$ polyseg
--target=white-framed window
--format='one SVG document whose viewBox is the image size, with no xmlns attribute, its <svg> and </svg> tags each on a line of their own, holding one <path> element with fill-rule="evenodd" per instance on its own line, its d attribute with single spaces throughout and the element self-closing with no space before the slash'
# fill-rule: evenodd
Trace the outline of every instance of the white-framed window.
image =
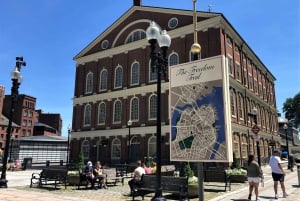
<svg viewBox="0 0 300 201">
<path fill-rule="evenodd" d="M 146 36 L 145 30 L 139 29 L 140 30 L 135 30 L 129 34 L 129 35 L 126 40 L 126 43 L 130 43 L 136 41 L 141 40 L 147 37 Z"/>
<path fill-rule="evenodd" d="M 103 69 L 100 74 L 100 84 L 99 89 L 100 91 L 104 91 L 107 90 L 107 83 L 108 77 L 108 73 L 106 69 Z"/>
<path fill-rule="evenodd" d="M 155 155 L 156 157 L 156 138 L 155 136 L 151 136 L 148 141 L 148 156 L 154 157 Z"/>
<path fill-rule="evenodd" d="M 149 101 L 149 119 L 153 120 L 156 119 L 157 103 L 157 96 L 154 94 L 150 96 Z"/>
<path fill-rule="evenodd" d="M 116 100 L 114 103 L 114 108 L 113 119 L 113 123 L 120 123 L 121 121 L 122 105 L 120 100 Z"/>
<path fill-rule="evenodd" d="M 87 126 L 91 124 L 91 106 L 92 105 L 89 104 L 85 105 L 84 112 L 84 126 Z"/>
<path fill-rule="evenodd" d="M 26 117 L 28 115 L 28 111 L 26 110 L 24 110 L 23 116 Z"/>
<path fill-rule="evenodd" d="M 83 155 L 84 159 L 89 159 L 90 147 L 89 141 L 87 140 L 86 140 L 82 142 L 81 150 L 82 150 Z"/>
<path fill-rule="evenodd" d="M 99 104 L 98 109 L 98 124 L 103 124 L 101 125 L 105 124 L 106 114 L 106 106 L 104 102 L 103 102 Z"/>
<path fill-rule="evenodd" d="M 90 72 L 86 75 L 86 84 L 85 93 L 92 93 L 93 89 L 93 74 L 94 73 Z"/>
<path fill-rule="evenodd" d="M 139 99 L 137 97 L 133 97 L 131 100 L 131 105 L 130 103 L 131 108 L 130 106 L 131 110 L 130 119 L 133 121 L 138 121 L 139 119 Z"/>
<path fill-rule="evenodd" d="M 231 56 L 227 56 L 227 67 L 229 75 L 233 76 L 233 71 L 234 73 L 233 66 L 233 60 Z"/>
<path fill-rule="evenodd" d="M 240 158 L 239 143 L 239 142 L 235 140 L 233 143 L 233 152 L 234 152 L 236 157 L 239 158 Z"/>
<path fill-rule="evenodd" d="M 157 79 L 157 68 L 153 67 L 155 68 L 152 68 L 151 63 L 151 58 L 149 61 L 149 81 L 152 82 L 156 81 Z"/>
<path fill-rule="evenodd" d="M 241 76 L 242 78 L 241 73 L 241 67 L 239 63 L 235 63 L 235 71 L 236 79 L 239 81 L 241 81 Z"/>
<path fill-rule="evenodd" d="M 177 53 L 174 52 L 170 54 L 169 59 L 169 66 L 171 66 L 179 64 L 179 57 Z"/>
<path fill-rule="evenodd" d="M 118 66 L 115 70 L 115 79 L 114 88 L 122 88 L 123 75 L 123 71 L 122 66 Z"/>
<path fill-rule="evenodd" d="M 244 119 L 244 99 L 242 95 L 243 94 L 239 94 L 238 99 L 238 109 L 239 117 L 240 119 Z"/>
<path fill-rule="evenodd" d="M 112 154 L 111 156 L 113 160 L 119 160 L 121 156 L 121 141 L 117 138 L 116 138 L 112 140 L 111 154 Z"/>
<path fill-rule="evenodd" d="M 134 62 L 131 67 L 131 85 L 134 86 L 132 85 L 137 85 L 139 84 L 139 80 L 140 64 L 138 62 Z"/>
<path fill-rule="evenodd" d="M 232 89 L 230 89 L 230 101 L 231 111 L 231 115 L 236 116 L 236 100 L 235 97 L 236 99 L 235 93 L 236 92 Z"/>
</svg>

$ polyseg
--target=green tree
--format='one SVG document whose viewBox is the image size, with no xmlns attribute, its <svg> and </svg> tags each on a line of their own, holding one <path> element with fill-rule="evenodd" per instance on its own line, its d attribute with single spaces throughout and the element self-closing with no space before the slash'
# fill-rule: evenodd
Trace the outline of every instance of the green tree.
<svg viewBox="0 0 300 201">
<path fill-rule="evenodd" d="M 84 159 L 83 152 L 81 151 L 77 159 L 77 164 L 76 162 L 77 169 L 81 169 L 84 165 Z"/>
<path fill-rule="evenodd" d="M 293 123 L 293 126 L 298 127 L 300 126 L 300 92 L 299 92 L 292 98 L 287 98 L 283 105 L 283 111 L 285 114 L 285 118 L 288 119 L 289 122 Z"/>
<path fill-rule="evenodd" d="M 181 177 L 193 177 L 194 175 L 194 173 L 190 166 L 191 165 L 187 162 L 183 162 L 181 165 L 180 173 L 179 173 Z"/>
<path fill-rule="evenodd" d="M 233 162 L 231 168 L 234 169 L 234 168 L 239 169 L 241 168 L 239 159 L 237 158 L 235 152 L 233 152 Z"/>
</svg>

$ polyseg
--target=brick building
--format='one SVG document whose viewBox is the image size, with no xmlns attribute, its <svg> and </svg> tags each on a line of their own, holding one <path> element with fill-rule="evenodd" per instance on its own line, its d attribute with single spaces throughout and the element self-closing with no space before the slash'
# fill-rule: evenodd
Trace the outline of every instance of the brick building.
<svg viewBox="0 0 300 201">
<path fill-rule="evenodd" d="M 81 150 L 84 155 L 85 159 L 101 161 L 108 164 L 123 163 L 128 161 L 128 144 L 131 144 L 130 162 L 149 156 L 155 157 L 156 145 L 156 72 L 152 72 L 150 66 L 150 50 L 145 31 L 153 19 L 159 25 L 167 30 L 172 39 L 172 43 L 167 54 L 170 66 L 191 61 L 190 46 L 194 43 L 193 30 L 193 11 L 176 9 L 141 6 L 140 1 L 134 1 L 134 5 L 86 47 L 74 57 L 76 64 L 75 87 L 73 102 L 73 116 L 71 138 L 71 158 L 75 160 Z M 262 163 L 266 160 L 274 147 L 269 146 L 270 140 L 275 140 L 275 148 L 280 146 L 279 140 L 274 83 L 275 79 L 273 75 L 224 16 L 220 13 L 204 12 L 197 12 L 197 33 L 198 41 L 202 48 L 201 55 L 202 59 L 219 55 L 223 55 L 226 59 L 225 64 L 228 70 L 229 75 L 232 140 L 232 147 L 237 157 L 244 161 L 250 153 L 256 153 L 256 143 L 251 130 L 253 119 L 248 115 L 253 107 L 257 107 L 257 119 L 260 130 L 260 148 Z M 169 163 L 169 146 L 168 81 L 164 80 L 162 84 L 161 110 L 162 114 L 162 163 Z M 134 123 L 130 126 L 131 136 L 130 143 L 128 143 L 129 129 L 127 125 L 129 119 Z"/>
</svg>

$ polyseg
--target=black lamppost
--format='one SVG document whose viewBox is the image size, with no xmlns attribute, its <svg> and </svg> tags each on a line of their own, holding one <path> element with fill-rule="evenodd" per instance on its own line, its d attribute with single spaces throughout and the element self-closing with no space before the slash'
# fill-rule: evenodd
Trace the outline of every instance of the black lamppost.
<svg viewBox="0 0 300 201">
<path fill-rule="evenodd" d="M 68 135 L 67 150 L 67 164 L 69 164 L 69 159 L 70 145 L 70 140 L 71 128 L 72 127 L 68 126 Z"/>
<path fill-rule="evenodd" d="M 130 162 L 131 147 L 131 132 L 132 120 L 128 120 L 127 124 L 128 128 L 128 145 L 127 143 L 128 147 L 127 152 L 128 150 L 127 157 L 127 164 L 131 163 Z"/>
<path fill-rule="evenodd" d="M 289 153 L 289 149 L 288 136 L 287 130 L 288 128 L 287 124 L 285 123 L 283 127 L 283 128 L 285 131 L 286 144 L 287 152 L 288 167 L 288 169 L 290 169 Z"/>
<path fill-rule="evenodd" d="M 255 107 L 253 108 L 251 113 L 248 113 L 249 116 L 252 117 L 255 125 L 251 128 L 252 132 L 256 135 L 254 137 L 256 142 L 257 154 L 257 158 L 259 166 L 261 166 L 261 160 L 260 149 L 259 145 L 260 137 L 258 134 L 259 130 L 260 130 L 258 126 L 257 125 L 257 108 Z"/>
<path fill-rule="evenodd" d="M 146 36 L 151 46 L 151 51 L 150 55 L 151 63 L 151 68 L 152 72 L 156 71 L 157 75 L 157 108 L 156 137 L 157 167 L 156 176 L 157 180 L 155 196 L 151 199 L 154 201 L 158 201 L 167 200 L 162 196 L 161 179 L 161 72 L 166 78 L 166 72 L 168 64 L 167 57 L 167 51 L 171 44 L 171 37 L 167 34 L 166 30 L 161 31 L 161 30 L 154 21 L 152 21 L 146 31 Z M 155 52 L 157 42 L 163 53 Z"/>
<path fill-rule="evenodd" d="M 15 103 L 17 102 L 18 98 L 18 89 L 20 84 L 22 80 L 22 77 L 20 71 L 22 66 L 26 66 L 26 64 L 24 60 L 23 62 L 23 57 L 16 57 L 16 66 L 12 72 L 11 73 L 12 86 L 11 91 L 11 105 L 9 117 L 9 121 L 7 129 L 6 141 L 4 154 L 2 170 L 0 184 L 0 188 L 7 188 L 6 171 L 8 156 L 9 152 L 8 154 L 9 149 L 11 136 L 12 130 L 12 126 L 13 116 L 15 108 Z"/>
</svg>

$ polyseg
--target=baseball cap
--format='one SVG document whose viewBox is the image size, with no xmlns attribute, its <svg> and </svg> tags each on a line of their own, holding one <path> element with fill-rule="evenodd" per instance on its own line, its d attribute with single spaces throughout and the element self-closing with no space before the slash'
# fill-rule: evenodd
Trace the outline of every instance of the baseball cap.
<svg viewBox="0 0 300 201">
<path fill-rule="evenodd" d="M 90 166 L 92 166 L 92 162 L 90 161 L 89 160 L 87 164 Z"/>
<path fill-rule="evenodd" d="M 281 151 L 279 150 L 274 150 L 273 153 L 277 153 L 281 154 Z"/>
</svg>

